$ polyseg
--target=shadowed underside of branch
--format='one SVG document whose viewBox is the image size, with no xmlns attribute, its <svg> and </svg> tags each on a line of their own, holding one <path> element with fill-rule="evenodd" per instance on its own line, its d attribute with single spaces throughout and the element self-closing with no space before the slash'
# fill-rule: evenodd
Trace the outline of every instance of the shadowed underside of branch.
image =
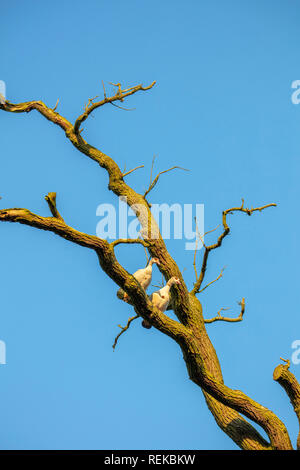
<svg viewBox="0 0 300 470">
<path fill-rule="evenodd" d="M 76 120 L 74 125 L 56 111 L 57 106 L 50 108 L 40 101 L 33 101 L 15 104 L 6 101 L 0 104 L 0 110 L 15 113 L 30 112 L 35 110 L 64 131 L 67 138 L 81 153 L 87 156 L 107 171 L 109 180 L 108 187 L 116 195 L 126 199 L 127 204 L 133 209 L 141 225 L 142 239 L 134 240 L 123 239 L 110 243 L 97 237 L 80 232 L 66 224 L 56 206 L 56 193 L 50 193 L 45 197 L 53 217 L 41 217 L 25 209 L 16 208 L 0 210 L 0 221 L 17 222 L 54 233 L 81 246 L 94 250 L 99 259 L 101 268 L 112 280 L 128 294 L 136 316 L 131 318 L 120 334 L 127 330 L 133 318 L 140 316 L 151 325 L 177 342 L 182 349 L 190 379 L 202 389 L 208 406 L 221 429 L 228 434 L 240 448 L 253 450 L 278 449 L 292 449 L 287 429 L 274 413 L 256 402 L 239 390 L 232 390 L 224 384 L 219 361 L 214 348 L 206 332 L 205 323 L 219 321 L 236 322 L 242 319 L 245 307 L 244 298 L 241 303 L 241 312 L 238 318 L 227 318 L 220 315 L 221 309 L 215 318 L 204 320 L 201 304 L 195 295 L 202 293 L 213 281 L 202 289 L 202 285 L 205 275 L 209 254 L 220 246 L 230 230 L 227 221 L 227 215 L 236 212 L 242 212 L 248 215 L 276 205 L 272 204 L 250 209 L 244 208 L 244 200 L 241 206 L 225 210 L 222 215 L 223 231 L 216 243 L 205 247 L 200 275 L 198 276 L 195 262 L 196 281 L 190 293 L 176 263 L 169 253 L 150 210 L 151 204 L 145 199 L 157 183 L 160 175 L 174 168 L 180 168 L 175 166 L 158 174 L 152 182 L 152 174 L 149 189 L 143 194 L 139 194 L 124 181 L 124 177 L 144 165 L 123 173 L 115 161 L 100 150 L 90 145 L 83 139 L 81 126 L 88 118 L 92 112 L 108 104 L 113 105 L 136 93 L 150 90 L 156 83 L 147 86 L 139 85 L 124 89 L 120 83 L 115 84 L 116 94 L 107 97 L 105 87 L 103 100 L 95 101 L 97 97 L 89 99 L 84 111 Z M 171 306 L 178 319 L 177 322 L 153 306 L 139 282 L 117 261 L 114 248 L 119 245 L 123 246 L 129 243 L 142 244 L 152 257 L 157 257 L 160 261 L 159 268 L 166 281 L 175 275 L 182 283 L 171 288 Z M 268 443 L 259 433 L 245 418 L 261 426 L 270 438 Z M 279 383 L 286 383 L 282 373 Z"/>
</svg>

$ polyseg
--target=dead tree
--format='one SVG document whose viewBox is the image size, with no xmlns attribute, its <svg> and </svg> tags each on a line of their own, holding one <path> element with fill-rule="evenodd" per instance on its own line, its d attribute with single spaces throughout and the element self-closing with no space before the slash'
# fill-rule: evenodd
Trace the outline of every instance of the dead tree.
<svg viewBox="0 0 300 470">
<path fill-rule="evenodd" d="M 110 157 L 84 140 L 81 128 L 82 123 L 88 119 L 92 112 L 105 105 L 109 104 L 120 107 L 117 102 L 123 103 L 126 98 L 138 92 L 152 89 L 154 82 L 146 87 L 139 85 L 123 90 L 121 84 L 117 84 L 117 92 L 111 96 L 107 95 L 104 87 L 104 97 L 99 101 L 95 101 L 98 97 L 89 99 L 84 111 L 73 124 L 56 111 L 57 105 L 53 108 L 48 107 L 41 101 L 32 101 L 14 104 L 6 100 L 0 104 L 0 109 L 7 112 L 17 113 L 30 112 L 35 110 L 64 131 L 67 138 L 80 152 L 94 161 L 107 172 L 109 180 L 108 188 L 118 197 L 126 197 L 127 204 L 133 209 L 141 225 L 142 239 L 120 239 L 110 243 L 103 239 L 78 231 L 67 224 L 57 209 L 55 193 L 50 193 L 45 197 L 52 215 L 45 218 L 23 208 L 13 208 L 0 210 L 0 221 L 16 222 L 52 232 L 72 242 L 93 250 L 98 257 L 102 269 L 129 297 L 136 315 L 129 319 L 128 323 L 121 333 L 127 330 L 134 319 L 140 317 L 153 327 L 172 338 L 181 348 L 190 379 L 201 388 L 208 406 L 218 425 L 242 450 L 293 450 L 288 432 L 284 424 L 272 411 L 255 401 L 240 390 L 234 390 L 225 385 L 218 358 L 206 330 L 205 324 L 217 321 L 241 321 L 245 308 L 244 298 L 240 303 L 241 309 L 239 316 L 235 319 L 223 317 L 220 310 L 214 318 L 204 320 L 202 306 L 197 295 L 209 285 L 202 287 L 209 257 L 212 252 L 221 246 L 223 241 L 230 231 L 228 216 L 236 212 L 241 212 L 249 216 L 257 211 L 261 211 L 276 204 L 271 204 L 251 209 L 244 207 L 244 200 L 240 206 L 224 210 L 222 214 L 222 232 L 214 244 L 204 246 L 202 265 L 198 276 L 195 259 L 196 282 L 190 291 L 176 263 L 168 251 L 151 212 L 151 205 L 148 201 L 149 194 L 158 181 L 160 174 L 153 180 L 145 194 L 139 194 L 126 183 L 125 177 L 134 170 L 123 173 L 116 162 Z M 135 278 L 119 263 L 115 253 L 115 246 L 129 243 L 141 243 L 150 255 L 160 259 L 159 268 L 166 281 L 176 275 L 182 284 L 173 286 L 171 307 L 178 320 L 174 320 L 154 307 L 143 289 Z M 300 386 L 295 377 L 289 370 L 289 363 L 276 367 L 273 378 L 285 389 L 300 422 Z M 251 421 L 261 427 L 267 433 L 268 441 L 256 430 Z M 296 448 L 300 449 L 300 432 Z"/>
</svg>

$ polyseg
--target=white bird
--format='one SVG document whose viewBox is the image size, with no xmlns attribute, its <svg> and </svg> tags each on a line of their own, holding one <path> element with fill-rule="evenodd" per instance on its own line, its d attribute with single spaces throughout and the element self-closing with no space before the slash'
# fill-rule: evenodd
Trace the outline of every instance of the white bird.
<svg viewBox="0 0 300 470">
<path fill-rule="evenodd" d="M 153 264 L 160 264 L 160 262 L 158 258 L 151 258 L 147 266 L 144 268 L 137 270 L 133 275 L 136 279 L 141 285 L 144 289 L 146 291 L 151 282 L 152 278 L 152 268 Z M 125 293 L 123 289 L 119 289 L 117 293 L 118 297 L 121 298 L 126 302 L 128 302 L 129 297 L 127 293 Z"/>
<path fill-rule="evenodd" d="M 160 265 L 160 262 L 158 258 L 151 258 L 148 265 L 145 268 L 137 270 L 133 275 L 138 281 L 145 290 L 147 289 L 151 282 L 152 278 L 152 264 L 156 264 Z"/>
<path fill-rule="evenodd" d="M 165 312 L 169 304 L 170 300 L 170 288 L 175 284 L 181 284 L 181 283 L 178 277 L 173 277 L 168 280 L 168 281 L 166 285 L 162 288 L 152 293 L 150 297 L 149 297 L 153 305 L 157 308 L 162 312 Z M 146 328 L 151 328 L 151 324 L 147 321 L 143 319 L 142 326 Z"/>
</svg>

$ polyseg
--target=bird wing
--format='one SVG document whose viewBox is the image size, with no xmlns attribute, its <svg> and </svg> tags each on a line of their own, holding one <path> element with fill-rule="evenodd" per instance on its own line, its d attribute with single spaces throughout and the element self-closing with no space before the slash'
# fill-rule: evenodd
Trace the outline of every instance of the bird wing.
<svg viewBox="0 0 300 470">
<path fill-rule="evenodd" d="M 152 278 L 152 269 L 150 270 L 148 266 L 147 268 L 141 269 L 140 269 L 133 274 L 134 278 L 135 277 L 145 290 L 146 290 L 150 283 Z"/>
</svg>

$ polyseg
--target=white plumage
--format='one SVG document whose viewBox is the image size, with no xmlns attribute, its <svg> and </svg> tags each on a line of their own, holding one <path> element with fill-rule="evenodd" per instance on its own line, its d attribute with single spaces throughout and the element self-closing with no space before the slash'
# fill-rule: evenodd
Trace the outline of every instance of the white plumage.
<svg viewBox="0 0 300 470">
<path fill-rule="evenodd" d="M 146 268 L 140 269 L 136 271 L 133 275 L 138 281 L 145 290 L 148 288 L 151 282 L 152 278 L 152 265 L 155 264 L 160 264 L 158 258 L 152 258 Z"/>
</svg>

